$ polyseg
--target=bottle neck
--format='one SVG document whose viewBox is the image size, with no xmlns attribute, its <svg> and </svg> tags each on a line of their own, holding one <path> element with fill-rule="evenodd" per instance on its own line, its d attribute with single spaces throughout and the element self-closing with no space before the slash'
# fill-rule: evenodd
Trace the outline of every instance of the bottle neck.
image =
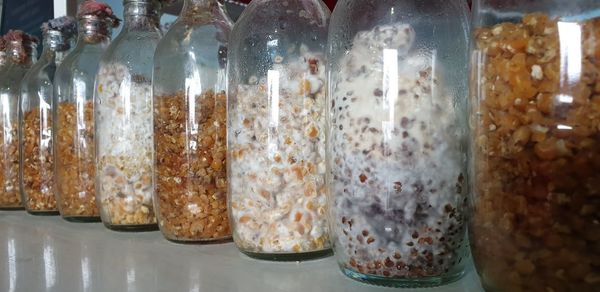
<svg viewBox="0 0 600 292">
<path fill-rule="evenodd" d="M 220 0 L 185 0 L 180 16 L 181 20 L 188 24 L 196 24 L 194 25 L 211 23 L 218 19 L 222 19 L 226 14 L 223 6 Z"/>
<path fill-rule="evenodd" d="M 188 9 L 197 8 L 208 8 L 214 6 L 220 5 L 220 2 L 217 0 L 184 0 L 184 3 L 182 11 L 183 12 L 187 11 Z"/>
<path fill-rule="evenodd" d="M 60 64 L 69 51 L 57 51 L 50 49 L 44 48 L 40 56 L 40 60 L 43 60 L 48 63 L 53 63 Z"/>
<path fill-rule="evenodd" d="M 79 20 L 78 45 L 104 45 L 109 43 L 111 39 L 112 33 L 112 21 L 109 19 L 105 19 L 90 15 L 86 15 Z"/>
<path fill-rule="evenodd" d="M 57 52 L 68 51 L 71 47 L 71 35 L 66 35 L 58 31 L 54 31 L 52 30 L 45 33 L 43 38 L 44 50 L 51 50 Z"/>
<path fill-rule="evenodd" d="M 59 31 L 49 30 L 44 35 L 44 47 L 40 58 L 48 61 L 49 62 L 53 62 L 60 63 L 65 56 L 71 48 L 71 37 L 66 35 Z"/>
<path fill-rule="evenodd" d="M 160 21 L 160 5 L 156 1 L 150 0 L 124 0 L 124 30 L 154 30 L 159 29 Z"/>
</svg>

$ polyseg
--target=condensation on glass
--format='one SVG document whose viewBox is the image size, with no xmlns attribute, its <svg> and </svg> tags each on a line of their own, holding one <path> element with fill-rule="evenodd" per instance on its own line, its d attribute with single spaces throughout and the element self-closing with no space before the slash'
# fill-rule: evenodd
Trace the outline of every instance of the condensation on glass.
<svg viewBox="0 0 600 292">
<path fill-rule="evenodd" d="M 156 213 L 160 230 L 167 239 L 184 242 L 203 242 L 224 240 L 232 236 L 227 210 L 226 133 L 226 69 L 228 41 L 232 23 L 218 0 L 185 0 L 181 15 L 159 43 L 155 54 L 153 78 L 155 156 L 154 175 Z"/>
<path fill-rule="evenodd" d="M 111 39 L 112 28 L 119 25 L 118 19 L 104 10 L 87 11 L 80 8 L 80 12 L 88 13 L 79 16 L 79 30 L 76 47 L 64 60 L 57 70 L 55 77 L 55 95 L 53 111 L 54 126 L 53 131 L 54 137 L 55 165 L 55 189 L 58 208 L 63 218 L 73 221 L 100 221 L 100 214 L 96 203 L 95 188 L 95 148 L 94 105 L 93 100 L 94 82 L 100 59 L 110 43 Z"/>
<path fill-rule="evenodd" d="M 102 220 L 108 228 L 123 230 L 149 230 L 158 228 L 152 198 L 153 190 L 153 132 L 152 87 L 151 83 L 154 51 L 162 35 L 159 26 L 159 19 L 162 1 L 140 0 L 125 0 L 124 27 L 120 34 L 116 37 L 102 56 L 95 84 L 94 105 L 96 160 L 96 197 Z"/>
<path fill-rule="evenodd" d="M 21 93 L 21 82 L 23 77 L 37 59 L 37 40 L 32 38 L 21 31 L 10 31 L 5 38 L 7 45 L 7 50 L 8 60 L 6 65 L 0 73 L 0 152 L 0 209 L 23 209 L 24 207 L 22 200 L 19 178 L 19 101 Z"/>
<path fill-rule="evenodd" d="M 54 142 L 52 138 L 52 117 L 54 89 L 53 84 L 56 69 L 74 46 L 73 37 L 76 29 L 74 19 L 68 18 L 64 20 L 70 24 L 61 29 L 50 29 L 44 28 L 43 49 L 40 58 L 24 76 L 21 86 L 21 98 L 19 102 L 21 116 L 19 120 L 21 132 L 20 141 L 21 147 L 20 170 L 22 193 L 25 206 L 28 212 L 34 214 L 58 214 L 55 193 L 54 168 Z"/>
<path fill-rule="evenodd" d="M 464 273 L 467 250 L 465 238 L 467 203 L 467 122 L 468 6 L 461 1 L 356 1 L 346 0 L 338 3 L 333 13 L 329 33 L 329 88 L 327 137 L 328 141 L 327 155 L 330 220 L 335 253 L 342 272 L 353 279 L 373 284 L 398 287 L 424 287 L 435 286 L 458 280 Z"/>
<path fill-rule="evenodd" d="M 261 0 L 250 3 L 234 27 L 229 48 L 228 145 L 229 204 L 234 240 L 240 250 L 253 257 L 286 260 L 312 258 L 330 254 L 329 232 L 326 218 L 325 167 L 325 94 L 326 90 L 325 51 L 329 10 L 321 0 L 307 0 L 270 1 Z"/>
</svg>

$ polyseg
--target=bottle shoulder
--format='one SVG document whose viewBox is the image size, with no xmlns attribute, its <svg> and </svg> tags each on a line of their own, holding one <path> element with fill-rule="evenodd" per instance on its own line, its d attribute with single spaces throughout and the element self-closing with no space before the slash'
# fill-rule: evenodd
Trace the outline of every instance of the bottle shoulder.
<svg viewBox="0 0 600 292">
<path fill-rule="evenodd" d="M 26 65 L 10 64 L 3 73 L 0 77 L 0 92 L 4 93 L 7 92 L 20 92 L 20 86 L 23 79 L 26 74 L 31 67 L 31 65 Z"/>
<path fill-rule="evenodd" d="M 180 25 L 173 25 L 157 45 L 156 50 L 156 59 L 163 55 L 172 55 L 174 54 L 185 55 L 191 52 L 198 54 L 202 54 L 207 48 L 220 47 L 227 47 L 228 45 L 229 33 L 231 28 L 221 28 L 214 25 L 187 26 L 182 24 Z"/>
<path fill-rule="evenodd" d="M 101 66 L 107 64 L 116 63 L 123 64 L 132 69 L 137 68 L 147 67 L 151 65 L 156 47 L 161 39 L 161 34 L 157 31 L 153 31 L 151 32 L 122 32 L 109 46 L 103 54 L 101 60 Z"/>
<path fill-rule="evenodd" d="M 232 56 L 243 55 L 250 51 L 262 55 L 276 54 L 281 55 L 295 47 L 305 45 L 312 51 L 324 51 L 327 40 L 327 35 L 330 13 L 328 7 L 319 0 L 313 1 L 255 1 L 251 3 L 238 20 L 231 33 L 230 40 L 230 45 Z"/>
<path fill-rule="evenodd" d="M 328 7 L 320 0 L 294 1 L 253 1 L 244 11 L 236 23 L 234 30 L 237 31 L 255 31 L 255 32 L 276 30 L 283 31 L 287 30 L 291 32 L 299 28 L 310 27 L 326 29 L 331 13 Z"/>
<path fill-rule="evenodd" d="M 22 83 L 22 88 L 30 90 L 36 90 L 36 88 L 42 87 L 51 86 L 56 68 L 56 63 L 51 60 L 40 60 L 34 64 L 28 72 L 24 75 Z"/>
<path fill-rule="evenodd" d="M 156 29 L 157 30 L 137 31 L 122 31 L 110 44 L 107 49 L 107 53 L 124 50 L 127 50 L 134 47 L 143 47 L 149 45 L 153 47 L 159 42 L 162 37 L 162 34 L 160 30 Z M 148 50 L 152 49 L 150 46 Z"/>
<path fill-rule="evenodd" d="M 99 61 L 105 51 L 101 49 L 83 49 L 81 50 L 75 51 L 67 56 L 56 70 L 57 74 L 56 78 L 64 79 L 65 76 L 69 76 L 77 74 L 84 74 L 95 75 L 99 62 Z"/>
</svg>

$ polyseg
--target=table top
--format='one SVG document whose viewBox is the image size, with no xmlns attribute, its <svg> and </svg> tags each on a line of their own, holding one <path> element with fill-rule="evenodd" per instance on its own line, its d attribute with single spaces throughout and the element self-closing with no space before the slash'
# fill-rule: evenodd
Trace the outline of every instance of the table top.
<svg viewBox="0 0 600 292">
<path fill-rule="evenodd" d="M 360 291 L 364 292 L 393 291 L 394 289 L 366 285 L 347 278 L 340 272 L 333 257 L 303 262 L 274 262 L 254 260 L 240 253 L 232 243 L 205 245 L 189 245 L 172 243 L 164 239 L 159 232 L 130 233 L 110 231 L 100 223 L 70 223 L 56 216 L 33 216 L 21 211 L 0 211 L 0 291 L 15 292 L 58 291 L 62 292 L 113 291 L 167 291 L 211 292 L 260 291 L 345 292 Z M 441 287 L 429 289 L 405 289 L 401 291 L 460 292 L 483 292 L 477 276 L 470 264 L 466 276 L 457 282 Z"/>
</svg>

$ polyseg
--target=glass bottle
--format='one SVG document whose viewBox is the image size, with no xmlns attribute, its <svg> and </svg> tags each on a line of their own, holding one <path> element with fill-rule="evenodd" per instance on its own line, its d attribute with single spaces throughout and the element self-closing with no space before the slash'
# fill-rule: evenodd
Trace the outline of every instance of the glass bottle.
<svg viewBox="0 0 600 292">
<path fill-rule="evenodd" d="M 77 45 L 65 59 L 57 70 L 55 80 L 54 120 L 55 162 L 56 197 L 59 210 L 63 218 L 74 221 L 100 221 L 100 215 L 96 204 L 95 191 L 95 182 L 94 106 L 93 101 L 94 81 L 99 65 L 100 58 L 110 43 L 111 39 L 112 28 L 119 25 L 119 20 L 113 15 L 103 11 L 96 11 L 95 13 L 79 15 L 79 29 Z"/>
<path fill-rule="evenodd" d="M 351 278 L 372 284 L 399 287 L 426 287 L 440 285 L 457 280 L 463 275 L 467 244 L 465 240 L 467 189 L 465 184 L 467 173 L 467 126 L 466 122 L 468 45 L 468 7 L 464 1 L 450 1 L 345 0 L 338 3 L 333 13 L 329 33 L 329 83 L 327 150 L 330 221 L 335 253 L 342 272 Z"/>
<path fill-rule="evenodd" d="M 473 185 L 472 216 L 470 227 L 471 249 L 484 287 L 489 291 L 598 291 L 600 283 L 600 80 L 598 59 L 600 54 L 600 2 L 592 0 L 552 0 L 514 1 L 474 0 L 474 33 L 473 37 L 470 124 L 472 128 L 471 148 Z"/>
<path fill-rule="evenodd" d="M 7 52 L 9 56 L 8 64 L 0 73 L 0 111 L 2 115 L 0 123 L 0 209 L 21 209 L 25 207 L 22 202 L 19 178 L 19 107 L 20 91 L 22 78 L 35 62 L 37 58 L 37 40 L 21 31 L 10 31 L 5 37 L 7 44 Z"/>
<path fill-rule="evenodd" d="M 102 56 L 95 84 L 94 102 L 96 142 L 96 196 L 102 220 L 108 228 L 120 230 L 153 230 L 157 228 L 157 223 L 152 202 L 153 141 L 151 80 L 154 50 L 162 35 L 159 28 L 160 2 L 151 0 L 124 0 L 124 27 Z"/>
<path fill-rule="evenodd" d="M 74 19 L 68 18 L 69 24 L 64 30 L 43 29 L 43 43 L 44 47 L 40 58 L 24 76 L 21 86 L 21 93 L 20 108 L 21 112 L 20 123 L 21 134 L 20 138 L 21 150 L 20 168 L 21 174 L 21 182 L 23 201 L 28 212 L 34 214 L 58 214 L 55 195 L 53 147 L 52 132 L 53 84 L 56 69 L 73 46 L 73 37 L 76 31 L 76 24 Z"/>
<path fill-rule="evenodd" d="M 329 10 L 321 0 L 291 0 L 283 1 L 259 0 L 251 2 L 233 28 L 229 53 L 228 74 L 228 166 L 230 215 L 235 243 L 241 251 L 252 257 L 279 260 L 292 260 L 314 258 L 330 254 L 329 232 L 326 220 L 325 167 L 325 51 Z"/>
<path fill-rule="evenodd" d="M 231 237 L 227 208 L 226 137 L 226 68 L 228 39 L 232 24 L 221 3 L 216 0 L 186 0 L 180 16 L 158 44 L 154 59 L 153 88 L 154 101 L 155 191 L 154 203 L 160 230 L 167 239 L 186 242 L 223 240 Z"/>
</svg>

